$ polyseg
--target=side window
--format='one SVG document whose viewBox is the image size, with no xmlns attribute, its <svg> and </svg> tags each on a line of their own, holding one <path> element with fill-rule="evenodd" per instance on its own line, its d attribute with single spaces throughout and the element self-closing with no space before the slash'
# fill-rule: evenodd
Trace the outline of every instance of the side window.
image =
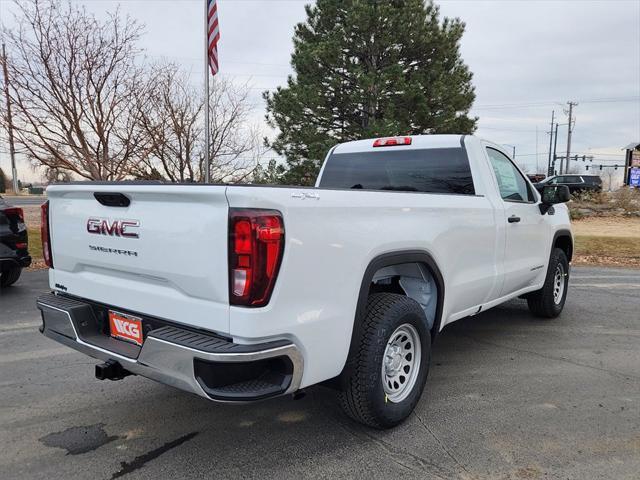
<svg viewBox="0 0 640 480">
<path fill-rule="evenodd" d="M 580 176 L 567 176 L 569 177 L 565 177 L 565 183 L 582 183 L 582 180 Z"/>
<path fill-rule="evenodd" d="M 530 202 L 534 200 L 533 194 L 530 190 L 526 181 L 523 176 L 512 163 L 509 158 L 497 150 L 491 148 L 487 148 L 487 152 L 497 180 L 501 196 L 505 201 L 526 202 Z"/>
</svg>

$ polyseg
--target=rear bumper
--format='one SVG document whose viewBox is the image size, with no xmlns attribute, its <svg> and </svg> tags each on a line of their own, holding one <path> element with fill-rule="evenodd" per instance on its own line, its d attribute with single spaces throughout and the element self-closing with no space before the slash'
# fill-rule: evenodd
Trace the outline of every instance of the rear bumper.
<svg viewBox="0 0 640 480">
<path fill-rule="evenodd" d="M 18 266 L 22 268 L 26 268 L 30 266 L 32 262 L 31 256 L 27 255 L 17 255 L 13 255 L 8 257 L 4 257 L 0 258 L 0 270 L 5 266 L 13 267 Z"/>
<path fill-rule="evenodd" d="M 303 370 L 303 358 L 297 346 L 286 339 L 251 345 L 236 344 L 225 339 L 203 332 L 189 330 L 173 325 L 166 325 L 148 332 L 141 348 L 109 337 L 96 331 L 99 321 L 90 303 L 54 294 L 47 294 L 38 298 L 37 307 L 41 310 L 43 323 L 40 331 L 48 337 L 96 359 L 118 362 L 125 370 L 198 395 L 211 400 L 230 402 L 247 402 L 295 392 L 299 388 Z"/>
<path fill-rule="evenodd" d="M 26 268 L 30 266 L 32 262 L 32 257 L 28 255 L 27 255 L 20 257 L 18 260 L 18 262 L 22 268 Z"/>
</svg>

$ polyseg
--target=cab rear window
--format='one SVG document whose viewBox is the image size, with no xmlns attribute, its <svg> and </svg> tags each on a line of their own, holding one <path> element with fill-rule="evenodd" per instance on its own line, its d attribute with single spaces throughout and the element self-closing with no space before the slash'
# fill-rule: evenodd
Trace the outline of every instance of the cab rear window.
<svg viewBox="0 0 640 480">
<path fill-rule="evenodd" d="M 395 150 L 391 149 L 382 151 L 333 154 L 327 160 L 319 185 L 322 188 L 381 190 L 431 193 L 475 195 L 475 190 L 466 151 L 461 148 L 435 148 L 433 149 L 411 149 Z"/>
</svg>

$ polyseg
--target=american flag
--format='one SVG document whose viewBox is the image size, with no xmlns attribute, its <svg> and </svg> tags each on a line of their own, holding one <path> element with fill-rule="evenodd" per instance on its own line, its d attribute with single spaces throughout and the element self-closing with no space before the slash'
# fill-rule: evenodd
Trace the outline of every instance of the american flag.
<svg viewBox="0 0 640 480">
<path fill-rule="evenodd" d="M 208 32 L 208 49 L 209 65 L 211 69 L 212 75 L 216 75 L 219 70 L 219 65 L 217 44 L 220 38 L 218 18 L 217 4 L 216 0 L 207 0 Z"/>
</svg>

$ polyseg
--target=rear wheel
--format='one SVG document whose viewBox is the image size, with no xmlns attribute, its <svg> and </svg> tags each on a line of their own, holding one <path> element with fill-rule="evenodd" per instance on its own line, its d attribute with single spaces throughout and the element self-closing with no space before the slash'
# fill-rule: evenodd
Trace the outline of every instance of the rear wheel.
<svg viewBox="0 0 640 480">
<path fill-rule="evenodd" d="M 19 278 L 21 274 L 22 268 L 18 266 L 14 266 L 2 271 L 0 278 L 0 287 L 6 287 L 10 286 L 16 282 Z"/>
<path fill-rule="evenodd" d="M 528 295 L 527 300 L 529 309 L 534 315 L 544 318 L 554 318 L 560 315 L 563 309 L 565 303 L 568 290 L 569 272 L 569 264 L 565 253 L 562 249 L 554 248 L 552 252 L 544 284 L 541 289 Z"/>
<path fill-rule="evenodd" d="M 372 294 L 368 300 L 363 327 L 363 334 L 354 356 L 349 363 L 353 365 L 345 386 L 340 396 L 342 406 L 347 415 L 359 422 L 375 428 L 389 428 L 399 424 L 410 415 L 421 396 L 428 374 L 431 352 L 431 340 L 424 311 L 418 303 L 406 296 L 388 293 Z"/>
</svg>

